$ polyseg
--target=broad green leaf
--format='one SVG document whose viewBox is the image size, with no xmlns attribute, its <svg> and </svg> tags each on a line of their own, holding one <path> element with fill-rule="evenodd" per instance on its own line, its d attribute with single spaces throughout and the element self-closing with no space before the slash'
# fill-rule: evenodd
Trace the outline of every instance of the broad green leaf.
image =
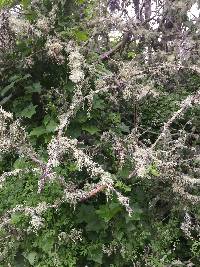
<svg viewBox="0 0 200 267">
<path fill-rule="evenodd" d="M 125 192 L 130 192 L 131 191 L 131 187 L 129 186 L 128 186 L 121 181 L 117 181 L 115 185 L 117 187 Z"/>
<path fill-rule="evenodd" d="M 102 264 L 102 260 L 103 256 L 102 250 L 98 249 L 100 250 L 92 251 L 90 249 L 90 256 L 89 254 L 88 259 L 93 261 L 99 264 Z"/>
<path fill-rule="evenodd" d="M 120 207 L 119 203 L 110 203 L 108 206 L 108 204 L 100 206 L 100 209 L 95 212 L 101 217 L 99 218 L 102 218 L 105 222 L 109 222 L 116 214 L 122 210 L 121 205 Z"/>
<path fill-rule="evenodd" d="M 50 120 L 46 126 L 46 131 L 49 132 L 54 132 L 58 124 L 59 123 L 55 122 L 52 118 L 52 120 Z"/>
<path fill-rule="evenodd" d="M 106 106 L 104 101 L 98 97 L 95 97 L 93 101 L 93 109 L 96 109 L 103 110 Z"/>
<path fill-rule="evenodd" d="M 38 92 L 36 93 L 41 93 L 42 88 L 40 83 L 39 82 L 37 83 L 33 83 L 32 85 L 28 86 L 25 88 L 28 93 L 33 93 Z"/>
<path fill-rule="evenodd" d="M 29 135 L 30 136 L 37 136 L 38 137 L 46 133 L 46 130 L 44 126 L 40 126 L 40 127 L 33 128 Z"/>
<path fill-rule="evenodd" d="M 17 75 L 15 75 L 11 76 L 9 80 L 10 84 L 3 88 L 1 92 L 1 96 L 3 96 L 9 91 L 13 88 L 14 88 L 15 84 L 20 81 L 26 80 L 28 78 L 32 76 L 29 74 L 27 74 L 23 76 Z"/>
<path fill-rule="evenodd" d="M 88 117 L 87 118 L 87 113 L 82 111 L 83 112 L 78 113 L 76 119 L 79 123 L 83 123 L 87 121 Z"/>
<path fill-rule="evenodd" d="M 87 32 L 81 31 L 77 31 L 75 34 L 76 39 L 79 41 L 87 41 L 88 40 L 88 36 Z"/>
<path fill-rule="evenodd" d="M 27 254 L 24 254 L 24 256 L 29 262 L 31 266 L 34 266 L 35 260 L 36 262 L 37 254 L 36 252 L 31 252 Z"/>
<path fill-rule="evenodd" d="M 32 103 L 27 107 L 22 110 L 23 111 L 18 112 L 18 116 L 25 117 L 25 118 L 29 118 L 29 119 L 36 113 L 36 109 L 37 105 L 33 105 Z"/>
<path fill-rule="evenodd" d="M 126 133 L 130 133 L 130 129 L 129 126 L 126 125 L 122 122 L 120 126 L 119 127 L 122 132 Z"/>
<path fill-rule="evenodd" d="M 88 132 L 93 135 L 94 134 L 100 131 L 101 130 L 97 127 L 93 125 L 86 125 L 82 127 L 82 129 Z"/>
<path fill-rule="evenodd" d="M 11 82 L 10 84 L 5 87 L 1 90 L 1 96 L 3 96 L 14 87 L 15 83 L 16 82 Z"/>
<path fill-rule="evenodd" d="M 15 169 L 19 169 L 27 167 L 28 164 L 30 168 L 30 166 L 29 163 L 26 162 L 24 158 L 19 158 L 14 162 L 13 167 Z"/>
</svg>

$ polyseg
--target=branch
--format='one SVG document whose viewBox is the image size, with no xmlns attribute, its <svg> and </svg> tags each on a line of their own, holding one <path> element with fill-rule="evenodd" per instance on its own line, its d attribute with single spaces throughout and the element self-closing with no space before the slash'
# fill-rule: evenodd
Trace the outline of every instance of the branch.
<svg viewBox="0 0 200 267">
<path fill-rule="evenodd" d="M 101 60 L 105 60 L 109 58 L 111 56 L 116 52 L 121 49 L 123 49 L 126 44 L 130 39 L 131 38 L 131 34 L 130 31 L 126 33 L 125 33 L 122 39 L 114 48 L 110 49 L 110 51 L 106 52 L 105 53 L 101 55 Z"/>
<path fill-rule="evenodd" d="M 155 147 L 158 143 L 158 142 L 162 140 L 162 139 L 165 135 L 172 123 L 179 117 L 189 109 L 191 105 L 195 104 L 195 102 L 200 100 L 200 89 L 196 94 L 192 96 L 188 96 L 181 104 L 181 108 L 176 112 L 174 114 L 164 125 L 163 129 L 161 133 L 158 137 L 157 139 L 151 147 L 151 149 L 155 148 Z"/>
</svg>

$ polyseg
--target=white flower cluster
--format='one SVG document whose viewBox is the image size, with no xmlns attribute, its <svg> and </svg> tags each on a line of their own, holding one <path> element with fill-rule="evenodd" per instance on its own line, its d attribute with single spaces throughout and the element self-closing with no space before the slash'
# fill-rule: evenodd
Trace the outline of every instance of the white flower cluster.
<svg viewBox="0 0 200 267">
<path fill-rule="evenodd" d="M 37 28 L 46 34 L 48 34 L 51 28 L 49 19 L 47 17 L 41 16 L 43 17 L 39 17 L 39 19 L 38 19 L 36 24 Z"/>
<path fill-rule="evenodd" d="M 113 183 L 112 177 L 110 173 L 103 170 L 103 168 L 95 162 L 85 153 L 80 149 L 77 148 L 77 140 L 75 139 L 73 140 L 66 137 L 63 137 L 60 143 L 64 153 L 64 150 L 68 152 L 69 153 L 70 151 L 75 159 L 76 159 L 77 165 L 80 171 L 83 167 L 85 167 L 92 177 L 100 177 L 103 184 L 107 184 L 109 188 Z"/>
<path fill-rule="evenodd" d="M 79 241 L 82 241 L 82 230 L 78 230 L 74 228 L 72 229 L 71 229 L 70 233 L 62 232 L 58 235 L 58 240 L 61 241 L 69 242 L 70 241 L 74 242 L 75 244 Z"/>
<path fill-rule="evenodd" d="M 137 176 L 140 177 L 144 177 L 147 172 L 147 168 L 149 165 L 152 158 L 152 154 L 150 149 L 140 147 L 136 145 L 135 147 L 135 151 L 133 155 L 135 164 L 135 168 Z"/>
<path fill-rule="evenodd" d="M 30 231 L 36 232 L 44 226 L 44 219 L 41 217 L 37 215 L 31 215 L 30 226 L 29 228 L 28 226 L 27 232 L 32 232 Z"/>
<path fill-rule="evenodd" d="M 45 46 L 47 51 L 47 55 L 52 59 L 56 61 L 60 65 L 64 63 L 65 59 L 65 58 L 62 53 L 64 48 L 63 43 L 57 38 L 53 38 L 49 37 L 47 40 L 46 44 Z"/>
<path fill-rule="evenodd" d="M 7 112 L 0 107 L 0 153 L 4 153 L 10 151 L 8 150 L 12 149 L 10 148 L 16 144 L 13 142 L 16 137 L 17 139 L 18 133 L 14 130 L 16 129 L 15 125 L 11 124 L 12 120 L 12 114 L 8 112 Z"/>
<path fill-rule="evenodd" d="M 191 217 L 188 212 L 185 212 L 184 221 L 182 223 L 180 229 L 181 227 L 181 229 L 188 238 L 193 239 L 191 234 L 192 228 L 192 224 Z"/>
<path fill-rule="evenodd" d="M 69 54 L 69 66 L 71 70 L 71 75 L 70 73 L 69 79 L 73 82 L 77 84 L 83 81 L 85 76 L 84 73 L 83 69 L 85 62 L 84 57 L 80 54 L 79 49 L 78 47 L 75 47 L 71 44 L 70 43 L 67 47 L 67 51 Z"/>
<path fill-rule="evenodd" d="M 10 15 L 9 20 L 10 27 L 13 32 L 18 35 L 20 34 L 21 35 L 28 35 L 29 31 L 31 27 L 31 26 L 28 20 L 23 19 L 25 18 L 20 17 L 14 13 Z"/>
</svg>

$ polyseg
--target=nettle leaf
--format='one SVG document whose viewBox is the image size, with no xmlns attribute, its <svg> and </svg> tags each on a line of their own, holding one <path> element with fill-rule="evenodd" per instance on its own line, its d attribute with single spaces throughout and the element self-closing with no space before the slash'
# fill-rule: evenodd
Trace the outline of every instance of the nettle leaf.
<svg viewBox="0 0 200 267">
<path fill-rule="evenodd" d="M 10 84 L 4 87 L 1 91 L 1 96 L 3 96 L 12 89 L 13 89 L 15 85 L 17 82 L 25 80 L 31 77 L 31 75 L 29 74 L 27 74 L 23 76 L 19 75 L 15 75 L 11 76 L 9 80 Z"/>
<path fill-rule="evenodd" d="M 100 247 L 99 249 L 97 248 L 92 249 L 92 247 L 89 252 L 88 259 L 93 261 L 99 264 L 102 264 L 103 254 L 102 250 Z"/>
<path fill-rule="evenodd" d="M 29 93 L 41 93 L 42 89 L 42 87 L 40 83 L 38 81 L 37 83 L 33 83 L 32 85 L 25 87 L 25 88 L 28 94 Z"/>
<path fill-rule="evenodd" d="M 130 133 L 130 129 L 129 126 L 126 125 L 122 122 L 119 127 L 122 132 L 126 133 Z"/>
<path fill-rule="evenodd" d="M 36 109 L 37 105 L 33 105 L 32 102 L 30 105 L 19 112 L 18 113 L 17 115 L 23 117 L 28 118 L 30 119 L 35 113 L 36 115 Z"/>
<path fill-rule="evenodd" d="M 30 136 L 37 136 L 38 137 L 46 133 L 46 130 L 44 126 L 40 126 L 40 127 L 33 128 L 29 135 Z"/>
<path fill-rule="evenodd" d="M 34 264 L 37 258 L 37 253 L 35 252 L 31 252 L 27 254 L 23 253 L 25 254 L 23 254 L 25 258 L 29 261 L 30 265 L 34 266 Z"/>
<path fill-rule="evenodd" d="M 114 202 L 109 204 L 103 205 L 101 206 L 99 210 L 96 211 L 96 212 L 100 217 L 101 218 L 106 222 L 108 222 L 118 213 L 122 210 L 121 206 L 117 203 Z"/>
<path fill-rule="evenodd" d="M 128 186 L 121 181 L 117 181 L 115 185 L 117 187 L 125 192 L 130 192 L 131 191 L 131 187 L 129 186 Z"/>
<path fill-rule="evenodd" d="M 104 100 L 100 99 L 97 95 L 95 98 L 94 96 L 93 103 L 93 109 L 97 109 L 101 110 L 105 109 L 106 106 Z"/>
<path fill-rule="evenodd" d="M 88 40 L 88 36 L 87 32 L 83 31 L 77 31 L 76 33 L 75 31 L 75 36 L 78 41 L 87 41 Z"/>
<path fill-rule="evenodd" d="M 160 175 L 160 174 L 157 168 L 154 164 L 153 164 L 149 166 L 148 172 L 152 175 L 156 177 L 159 177 Z"/>
<path fill-rule="evenodd" d="M 11 82 L 10 84 L 4 87 L 1 91 L 1 96 L 4 96 L 9 90 L 10 92 L 10 88 L 11 89 L 14 87 L 15 83 L 15 82 Z"/>
<path fill-rule="evenodd" d="M 94 134 L 100 131 L 101 130 L 97 127 L 93 125 L 86 125 L 82 127 L 82 130 L 84 130 L 88 132 L 93 135 Z"/>
<path fill-rule="evenodd" d="M 46 126 L 46 131 L 49 132 L 54 132 L 55 131 L 57 126 L 58 126 L 58 123 L 52 119 L 51 119 Z"/>
</svg>

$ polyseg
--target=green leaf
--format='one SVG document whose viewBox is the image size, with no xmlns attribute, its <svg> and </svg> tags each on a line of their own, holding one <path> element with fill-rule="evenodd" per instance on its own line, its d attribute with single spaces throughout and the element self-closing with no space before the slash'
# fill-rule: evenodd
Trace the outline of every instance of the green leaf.
<svg viewBox="0 0 200 267">
<path fill-rule="evenodd" d="M 29 165 L 29 167 L 30 167 L 29 163 L 26 162 L 24 158 L 19 158 L 14 162 L 13 167 L 15 169 L 20 169 L 28 167 L 27 165 Z"/>
<path fill-rule="evenodd" d="M 86 125 L 82 127 L 82 130 L 84 130 L 88 132 L 93 135 L 94 134 L 100 131 L 101 130 L 97 127 L 93 125 Z"/>
<path fill-rule="evenodd" d="M 130 133 L 130 131 L 129 126 L 126 125 L 122 122 L 120 126 L 119 127 L 122 132 L 126 133 Z"/>
<path fill-rule="evenodd" d="M 29 261 L 30 265 L 34 266 L 34 262 L 35 263 L 37 257 L 37 253 L 35 252 L 31 252 L 27 254 L 24 254 L 24 257 Z"/>
<path fill-rule="evenodd" d="M 115 185 L 117 187 L 122 190 L 124 190 L 124 192 L 130 192 L 131 191 L 131 187 L 129 186 L 128 186 L 121 181 L 117 181 Z"/>
<path fill-rule="evenodd" d="M 114 124 L 119 124 L 121 121 L 121 115 L 119 113 L 115 113 L 111 112 L 113 113 L 109 113 L 109 120 Z"/>
<path fill-rule="evenodd" d="M 93 109 L 96 109 L 103 110 L 105 107 L 106 106 L 104 101 L 97 96 L 95 98 L 94 96 L 93 103 Z"/>
<path fill-rule="evenodd" d="M 46 126 L 46 131 L 49 132 L 55 132 L 56 126 L 57 128 L 58 123 L 56 122 L 52 119 L 51 119 Z"/>
<path fill-rule="evenodd" d="M 153 164 L 154 165 L 150 165 L 149 168 L 149 173 L 154 176 L 157 177 L 161 176 L 160 175 L 160 174 L 155 165 Z"/>
<path fill-rule="evenodd" d="M 33 83 L 32 85 L 25 87 L 26 91 L 29 93 L 33 93 L 38 92 L 36 93 L 41 93 L 42 87 L 40 83 L 39 82 L 37 83 Z"/>
<path fill-rule="evenodd" d="M 3 88 L 1 92 L 1 96 L 3 96 L 14 87 L 15 83 L 16 82 L 11 82 L 10 84 Z"/>
<path fill-rule="evenodd" d="M 29 136 L 37 136 L 38 137 L 46 133 L 46 131 L 45 127 L 41 126 L 40 127 L 32 128 L 34 129 L 30 132 Z"/>
<path fill-rule="evenodd" d="M 109 204 L 103 205 L 101 206 L 99 210 L 96 211 L 96 212 L 100 217 L 101 218 L 106 222 L 109 222 L 116 214 L 122 210 L 121 206 L 117 203 L 114 202 Z"/>
<path fill-rule="evenodd" d="M 79 123 L 85 123 L 87 121 L 88 117 L 87 118 L 87 113 L 82 111 L 83 112 L 78 113 L 76 119 Z"/>
<path fill-rule="evenodd" d="M 132 58 L 136 57 L 136 53 L 132 51 L 129 51 L 128 54 L 128 58 Z"/>
<path fill-rule="evenodd" d="M 79 41 L 87 41 L 88 40 L 88 36 L 87 32 L 83 31 L 77 31 L 75 34 L 76 39 Z"/>
<path fill-rule="evenodd" d="M 20 214 L 12 214 L 11 219 L 11 224 L 16 225 L 20 223 L 20 222 L 24 217 L 24 215 Z"/>
<path fill-rule="evenodd" d="M 23 111 L 18 112 L 18 113 L 17 115 L 22 117 L 29 118 L 29 119 L 36 113 L 36 109 L 37 105 L 33 105 L 32 103 L 27 107 L 22 110 Z"/>
</svg>

